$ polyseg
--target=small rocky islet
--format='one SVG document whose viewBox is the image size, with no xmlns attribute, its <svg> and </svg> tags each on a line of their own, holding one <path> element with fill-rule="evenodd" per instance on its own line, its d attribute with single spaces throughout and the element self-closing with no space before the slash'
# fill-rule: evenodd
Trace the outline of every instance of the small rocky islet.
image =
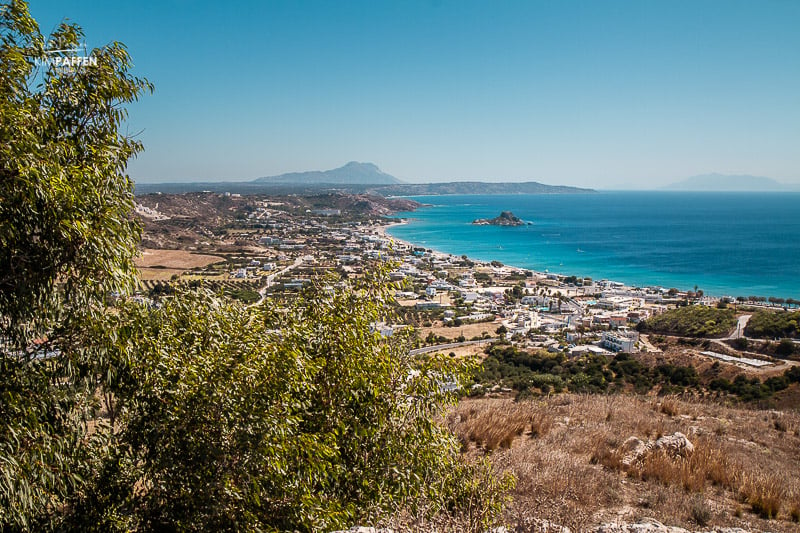
<svg viewBox="0 0 800 533">
<path fill-rule="evenodd" d="M 515 215 L 510 211 L 502 211 L 499 216 L 491 219 L 476 219 L 471 224 L 478 225 L 513 226 L 531 225 L 531 222 L 525 222 Z"/>
</svg>

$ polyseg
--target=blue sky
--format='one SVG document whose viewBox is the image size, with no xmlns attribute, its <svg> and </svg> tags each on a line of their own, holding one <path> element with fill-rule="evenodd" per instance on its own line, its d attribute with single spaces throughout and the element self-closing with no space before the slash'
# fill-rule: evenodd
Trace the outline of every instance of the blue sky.
<svg viewBox="0 0 800 533">
<path fill-rule="evenodd" d="M 177 0 L 122 2 L 66 0 L 34 0 L 29 8 L 46 34 L 65 17 L 83 26 L 90 48 L 116 39 L 127 44 L 139 74 L 155 83 L 156 92 L 130 107 L 129 132 L 139 132 L 147 150 L 128 166 L 130 175 L 140 182 L 246 179 L 292 171 L 335 168 L 350 160 L 371 161 L 389 173 L 410 182 L 462 179 L 523 180 L 601 188 L 650 188 L 706 172 L 743 173 L 772 177 L 787 183 L 800 183 L 800 1 L 792 0 L 475 1 L 471 0 L 262 1 L 220 2 Z"/>
</svg>

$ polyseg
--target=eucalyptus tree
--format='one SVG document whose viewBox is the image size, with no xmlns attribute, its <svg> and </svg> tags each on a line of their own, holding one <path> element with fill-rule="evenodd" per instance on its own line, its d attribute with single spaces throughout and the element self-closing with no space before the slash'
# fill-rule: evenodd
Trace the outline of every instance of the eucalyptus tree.
<svg viewBox="0 0 800 533">
<path fill-rule="evenodd" d="M 84 355 L 81 323 L 102 316 L 107 295 L 130 288 L 135 279 L 133 259 L 140 232 L 132 219 L 133 183 L 124 173 L 127 160 L 141 150 L 141 145 L 119 132 L 126 115 L 124 106 L 152 88 L 148 81 L 131 76 L 131 61 L 123 45 L 116 43 L 78 55 L 83 36 L 80 27 L 63 22 L 49 37 L 42 34 L 26 3 L 17 0 L 0 4 L 0 422 L 0 528 L 33 528 L 63 507 L 81 489 L 86 472 L 94 457 L 96 434 L 87 433 L 96 373 Z"/>
<path fill-rule="evenodd" d="M 199 290 L 165 295 L 156 307 L 121 302 L 109 310 L 109 296 L 127 292 L 135 282 L 133 259 L 141 233 L 133 220 L 133 184 L 125 174 L 126 162 L 143 147 L 121 133 L 126 105 L 152 89 L 149 82 L 131 75 L 131 61 L 123 45 L 114 42 L 84 56 L 74 55 L 84 36 L 78 26 L 63 23 L 51 36 L 43 36 L 23 1 L 0 3 L 0 391 L 0 530 L 150 530 L 317 531 L 364 521 L 379 522 L 400 511 L 415 517 L 450 517 L 467 530 L 483 530 L 498 517 L 508 480 L 495 477 L 486 463 L 466 463 L 459 454 L 459 442 L 439 424 L 455 383 L 464 383 L 471 363 L 440 356 L 411 357 L 405 333 L 385 339 L 370 326 L 392 316 L 385 267 L 352 284 L 302 295 L 297 300 L 246 307 Z"/>
</svg>

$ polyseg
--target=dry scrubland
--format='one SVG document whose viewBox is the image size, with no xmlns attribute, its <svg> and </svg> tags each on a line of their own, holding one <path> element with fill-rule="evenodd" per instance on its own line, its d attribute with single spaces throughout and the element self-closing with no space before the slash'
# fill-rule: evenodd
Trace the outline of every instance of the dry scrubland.
<svg viewBox="0 0 800 533">
<path fill-rule="evenodd" d="M 515 402 L 510 399 L 489 398 L 464 400 L 448 414 L 446 423 L 458 436 L 467 455 L 488 455 L 497 472 L 511 472 L 518 478 L 506 517 L 520 531 L 546 531 L 543 520 L 569 527 L 573 532 L 583 531 L 596 524 L 616 521 L 631 522 L 647 517 L 672 525 L 698 530 L 714 526 L 739 527 L 756 531 L 795 532 L 800 529 L 800 414 L 732 408 L 710 403 L 692 403 L 673 397 L 657 398 L 619 395 L 559 395 L 544 399 Z M 684 456 L 651 451 L 629 466 L 624 466 L 622 445 L 631 435 L 646 442 L 677 432 L 685 433 L 694 445 L 694 451 Z"/>
</svg>

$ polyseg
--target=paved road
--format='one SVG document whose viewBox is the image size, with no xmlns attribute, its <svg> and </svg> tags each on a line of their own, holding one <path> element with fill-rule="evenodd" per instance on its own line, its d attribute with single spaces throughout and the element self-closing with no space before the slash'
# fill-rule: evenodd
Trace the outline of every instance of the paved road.
<svg viewBox="0 0 800 533">
<path fill-rule="evenodd" d="M 738 338 L 745 337 L 744 332 L 746 326 L 750 319 L 752 315 L 741 315 L 738 320 L 737 326 L 731 334 L 720 340 L 729 340 Z"/>
<path fill-rule="evenodd" d="M 450 343 L 430 346 L 410 350 L 410 355 L 416 355 L 420 354 L 446 350 L 458 347 L 492 342 L 496 338 L 486 338 L 488 339 L 474 340 L 454 343 Z"/>
<path fill-rule="evenodd" d="M 251 307 L 261 304 L 265 298 L 267 289 L 271 287 L 275 279 L 282 275 L 303 264 L 306 259 L 314 259 L 310 256 L 301 256 L 296 259 L 293 264 L 289 265 L 280 271 L 267 276 L 265 286 L 258 290 L 260 296 L 259 300 L 248 306 Z"/>
</svg>

